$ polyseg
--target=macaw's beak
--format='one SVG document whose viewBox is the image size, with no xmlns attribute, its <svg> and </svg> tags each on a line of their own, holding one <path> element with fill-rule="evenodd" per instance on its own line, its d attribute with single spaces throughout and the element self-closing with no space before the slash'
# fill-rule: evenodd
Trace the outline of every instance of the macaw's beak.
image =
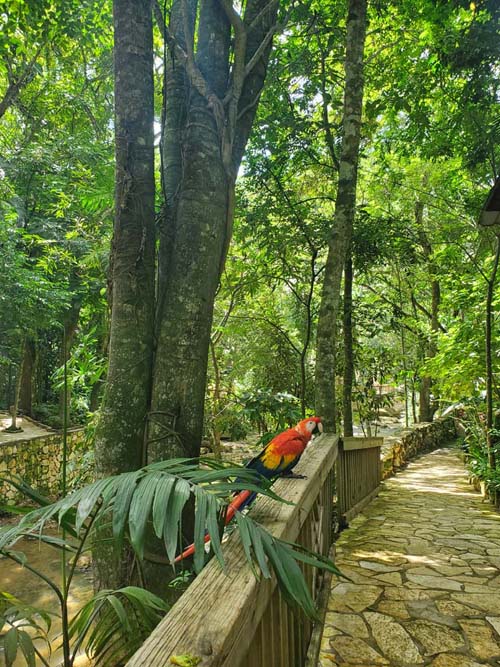
<svg viewBox="0 0 500 667">
<path fill-rule="evenodd" d="M 316 426 L 313 431 L 313 433 L 314 435 L 323 433 L 323 426 L 321 422 L 317 422 Z"/>
</svg>

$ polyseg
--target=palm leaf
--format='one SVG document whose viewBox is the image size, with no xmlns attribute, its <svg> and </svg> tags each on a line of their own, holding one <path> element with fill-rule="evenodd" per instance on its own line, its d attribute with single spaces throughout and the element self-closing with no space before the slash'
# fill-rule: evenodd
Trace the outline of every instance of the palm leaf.
<svg viewBox="0 0 500 667">
<path fill-rule="evenodd" d="M 126 534 L 140 560 L 144 557 L 146 543 L 150 536 L 152 526 L 155 535 L 163 541 L 168 559 L 172 562 L 179 549 L 182 515 L 190 498 L 194 497 L 194 540 L 195 546 L 194 569 L 200 571 L 205 563 L 204 539 L 207 532 L 210 537 L 213 551 L 220 564 L 224 566 L 219 521 L 232 494 L 245 488 L 279 500 L 279 496 L 270 490 L 268 481 L 263 479 L 254 471 L 238 466 L 222 464 L 213 460 L 175 459 L 151 464 L 142 469 L 101 480 L 82 488 L 52 505 L 46 505 L 25 515 L 18 527 L 0 531 L 0 551 L 24 534 L 37 530 L 43 540 L 62 548 L 72 548 L 55 538 L 42 535 L 44 524 L 50 519 L 57 519 L 61 525 L 70 525 L 74 534 L 78 534 L 96 518 L 100 534 L 93 534 L 91 541 L 100 539 L 103 526 L 112 524 L 113 543 L 119 548 Z M 274 572 L 285 599 L 296 608 L 300 608 L 311 618 L 315 617 L 314 603 L 306 584 L 299 563 L 340 574 L 332 562 L 299 546 L 282 541 L 274 537 L 247 515 L 236 513 L 236 520 L 246 557 L 267 578 Z M 93 627 L 96 611 L 82 612 L 79 617 L 80 630 L 87 635 L 91 646 L 100 655 L 98 648 L 102 646 L 105 638 L 113 644 L 118 628 L 125 623 L 121 604 L 100 601 L 114 611 L 108 625 L 100 623 L 99 628 Z M 130 594 L 125 605 L 138 608 L 145 602 Z M 151 623 L 155 616 L 147 612 Z"/>
<path fill-rule="evenodd" d="M 78 647 L 85 641 L 87 653 L 97 665 L 122 663 L 128 660 L 151 632 L 168 609 L 166 603 L 152 593 L 140 588 L 129 586 L 115 591 L 105 590 L 100 592 L 84 605 L 70 623 L 69 632 L 71 638 L 76 638 Z"/>
<path fill-rule="evenodd" d="M 142 561 L 144 555 L 144 551 L 146 536 L 146 526 L 150 514 L 153 501 L 157 488 L 164 478 L 159 472 L 153 472 L 148 475 L 143 477 L 135 489 L 131 502 L 129 511 L 128 520 L 129 530 L 131 543 L 135 551 Z"/>
<path fill-rule="evenodd" d="M 112 523 L 113 529 L 113 534 L 118 549 L 121 549 L 128 514 L 133 494 L 134 494 L 137 482 L 143 472 L 139 470 L 119 475 L 114 502 Z"/>
<path fill-rule="evenodd" d="M 51 626 L 51 619 L 50 614 L 43 610 L 27 604 L 10 594 L 0 591 L 0 621 L 11 626 L 7 632 L 0 636 L 0 645 L 4 648 L 6 666 L 10 667 L 18 655 L 20 648 L 28 667 L 36 667 L 34 642 L 41 639 L 50 650 L 48 636 Z M 25 628 L 29 628 L 31 633 L 26 632 Z"/>
<path fill-rule="evenodd" d="M 177 549 L 177 545 L 179 534 L 179 529 L 183 510 L 190 496 L 191 489 L 187 481 L 180 479 L 176 479 L 175 486 L 170 496 L 168 505 L 165 510 L 163 529 L 163 537 L 168 559 L 173 562 Z"/>
<path fill-rule="evenodd" d="M 237 512 L 236 519 L 239 528 L 243 546 L 247 558 L 256 562 L 263 576 L 267 578 L 271 576 L 269 564 L 276 576 L 279 587 L 286 601 L 295 609 L 301 609 L 311 620 L 317 620 L 317 615 L 313 599 L 307 585 L 302 571 L 298 563 L 300 562 L 313 567 L 330 571 L 338 576 L 344 576 L 331 560 L 323 556 L 309 551 L 300 545 L 287 542 L 273 536 L 261 526 L 252 520 L 250 516 Z"/>
</svg>

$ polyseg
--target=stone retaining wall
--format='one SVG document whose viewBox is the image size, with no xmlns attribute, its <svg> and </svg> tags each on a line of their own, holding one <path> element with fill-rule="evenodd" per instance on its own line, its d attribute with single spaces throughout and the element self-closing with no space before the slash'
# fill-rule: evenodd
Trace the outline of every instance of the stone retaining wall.
<svg viewBox="0 0 500 667">
<path fill-rule="evenodd" d="M 423 453 L 437 448 L 457 437 L 455 421 L 454 417 L 450 415 L 430 423 L 415 424 L 412 428 L 404 431 L 396 437 L 384 438 L 384 449 L 387 453 L 383 456 L 382 479 L 388 477 L 400 469 L 411 459 Z"/>
<path fill-rule="evenodd" d="M 20 438 L 10 442 L 0 443 L 0 477 L 9 472 L 20 476 L 33 487 L 52 497 L 58 497 L 60 493 L 63 438 L 62 433 L 55 432 L 23 439 Z M 79 457 L 84 446 L 84 429 L 69 430 L 67 439 L 68 451 L 68 459 L 70 463 Z M 12 503 L 21 500 L 22 496 L 14 487 L 0 479 L 0 504 Z M 70 485 L 75 481 L 79 473 L 77 465 L 68 465 L 68 481 Z"/>
</svg>

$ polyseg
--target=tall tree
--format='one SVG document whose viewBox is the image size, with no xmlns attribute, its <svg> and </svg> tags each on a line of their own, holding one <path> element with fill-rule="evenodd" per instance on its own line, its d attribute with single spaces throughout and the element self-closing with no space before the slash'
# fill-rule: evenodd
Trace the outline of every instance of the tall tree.
<svg viewBox="0 0 500 667">
<path fill-rule="evenodd" d="M 115 41 L 114 53 L 115 89 L 115 150 L 116 164 L 115 219 L 112 254 L 112 310 L 109 353 L 109 368 L 95 448 L 98 474 L 102 476 L 139 468 L 143 461 L 144 426 L 149 406 L 153 344 L 155 245 L 154 216 L 153 66 L 152 13 L 151 0 L 115 0 L 113 9 Z M 104 553 L 97 569 L 98 585 L 122 581 L 123 574 L 113 560 L 107 560 Z"/>
<path fill-rule="evenodd" d="M 336 430 L 335 399 L 335 343 L 342 274 L 347 257 L 352 233 L 356 202 L 357 170 L 358 166 L 364 81 L 364 49 L 367 21 L 367 0 L 349 0 L 347 22 L 343 124 L 342 145 L 339 162 L 339 177 L 334 217 L 325 271 L 317 334 L 316 383 L 316 413 L 321 414 L 324 420 L 325 429 Z"/>
<path fill-rule="evenodd" d="M 114 5 L 115 45 L 116 218 L 113 246 L 113 296 L 108 378 L 96 443 L 96 460 L 99 476 L 137 468 L 145 461 L 163 459 L 178 455 L 198 456 L 201 445 L 207 364 L 215 294 L 231 236 L 235 182 L 264 81 L 277 19 L 278 2 L 249 0 L 242 17 L 227 0 L 173 1 L 168 24 L 160 6 L 155 4 L 155 14 L 166 44 L 163 123 L 161 152 L 164 205 L 161 216 L 156 309 L 154 302 L 154 276 L 155 258 L 153 190 L 153 70 L 151 8 L 150 1 L 116 0 Z M 104 565 L 99 579 L 108 586 L 121 576 Z"/>
<path fill-rule="evenodd" d="M 165 205 L 160 227 L 159 274 L 156 332 L 157 336 L 151 409 L 149 457 L 155 459 L 178 455 L 195 456 L 199 454 L 203 424 L 203 411 L 209 344 L 215 294 L 231 236 L 236 178 L 264 83 L 273 35 L 276 29 L 278 3 L 265 0 L 248 0 L 242 17 L 228 0 L 204 0 L 200 3 L 177 0 L 173 3 L 169 25 L 163 25 L 164 38 L 169 44 L 165 72 L 165 107 L 162 144 L 163 182 Z"/>
</svg>

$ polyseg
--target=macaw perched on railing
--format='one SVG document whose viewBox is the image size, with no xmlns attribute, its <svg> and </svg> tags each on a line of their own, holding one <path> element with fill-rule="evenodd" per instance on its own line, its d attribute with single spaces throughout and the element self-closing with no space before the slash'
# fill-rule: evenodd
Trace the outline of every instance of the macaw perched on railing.
<svg viewBox="0 0 500 667">
<path fill-rule="evenodd" d="M 245 467 L 253 469 L 269 481 L 281 476 L 300 478 L 303 476 L 293 474 L 292 472 L 314 434 L 321 433 L 323 429 L 320 417 L 310 417 L 300 421 L 295 427 L 288 429 L 277 435 L 269 442 L 259 454 L 246 463 Z M 228 506 L 225 518 L 225 526 L 234 518 L 235 514 L 251 504 L 257 495 L 256 491 L 244 490 L 235 495 L 234 499 Z M 195 549 L 192 543 L 173 561 L 176 563 L 192 555 Z M 208 533 L 205 537 L 205 543 L 210 540 Z"/>
</svg>

